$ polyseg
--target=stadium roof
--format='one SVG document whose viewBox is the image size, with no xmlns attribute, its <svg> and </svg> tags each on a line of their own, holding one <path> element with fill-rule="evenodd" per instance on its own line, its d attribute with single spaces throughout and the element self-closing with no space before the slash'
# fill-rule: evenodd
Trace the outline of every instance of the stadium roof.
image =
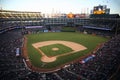
<svg viewBox="0 0 120 80">
<path fill-rule="evenodd" d="M 119 18 L 120 17 L 119 14 L 92 14 L 91 13 L 90 18 Z"/>
<path fill-rule="evenodd" d="M 14 11 L 4 10 L 0 10 L 0 16 L 1 14 L 0 18 L 17 18 L 30 17 L 42 17 L 41 14 L 41 12 L 34 12 L 20 11 Z"/>
</svg>

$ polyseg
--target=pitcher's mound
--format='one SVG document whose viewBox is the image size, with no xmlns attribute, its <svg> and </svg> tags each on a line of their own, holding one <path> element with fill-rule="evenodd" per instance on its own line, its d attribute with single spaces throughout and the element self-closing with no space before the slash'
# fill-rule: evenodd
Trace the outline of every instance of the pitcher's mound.
<svg viewBox="0 0 120 80">
<path fill-rule="evenodd" d="M 60 49 L 58 48 L 52 48 L 53 51 L 58 51 Z"/>
<path fill-rule="evenodd" d="M 46 62 L 52 62 L 56 60 L 56 57 L 52 57 L 42 56 L 41 61 Z"/>
</svg>

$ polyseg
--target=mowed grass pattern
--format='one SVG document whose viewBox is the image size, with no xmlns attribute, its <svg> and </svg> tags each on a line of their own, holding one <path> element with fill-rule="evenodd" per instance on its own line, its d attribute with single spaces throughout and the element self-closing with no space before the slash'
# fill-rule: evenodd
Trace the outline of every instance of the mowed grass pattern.
<svg viewBox="0 0 120 80">
<path fill-rule="evenodd" d="M 36 34 L 26 35 L 27 37 L 27 41 L 28 39 L 27 45 L 28 55 L 32 64 L 37 67 L 44 68 L 50 68 L 57 67 L 61 65 L 69 62 L 79 58 L 86 55 L 87 54 L 94 50 L 98 44 L 105 42 L 109 39 L 105 38 L 102 37 L 96 36 L 85 34 L 77 33 L 73 32 L 61 32 L 57 33 L 44 33 Z M 42 55 L 31 45 L 34 43 L 44 41 L 49 41 L 52 40 L 57 40 L 70 41 L 75 42 L 84 46 L 88 48 L 87 49 L 76 53 L 74 54 L 69 55 L 65 56 L 58 57 L 56 61 L 49 63 L 48 62 L 45 66 L 44 64 L 44 67 L 41 67 L 43 63 L 40 59 L 41 59 Z"/>
<path fill-rule="evenodd" d="M 45 55 L 49 57 L 55 56 L 67 53 L 73 51 L 72 49 L 64 45 L 60 44 L 51 44 L 53 45 L 44 46 L 39 48 L 41 51 L 42 49 L 42 53 L 43 51 Z M 53 49 L 54 48 L 58 48 L 60 50 L 56 50 L 56 51 L 51 49 Z"/>
</svg>

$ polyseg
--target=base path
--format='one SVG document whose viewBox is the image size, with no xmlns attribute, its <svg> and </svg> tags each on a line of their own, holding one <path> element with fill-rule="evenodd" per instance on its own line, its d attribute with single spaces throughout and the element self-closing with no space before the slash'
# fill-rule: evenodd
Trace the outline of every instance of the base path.
<svg viewBox="0 0 120 80">
<path fill-rule="evenodd" d="M 79 51 L 81 51 L 87 49 L 86 47 L 80 44 L 73 42 L 67 41 L 63 41 L 58 40 L 54 41 L 47 41 L 39 42 L 32 44 L 33 47 L 37 49 L 40 53 L 41 55 L 42 53 L 42 56 L 41 61 L 46 62 L 52 62 L 56 60 L 57 58 L 58 57 L 67 55 L 75 53 Z M 73 51 L 66 53 L 55 56 L 49 57 L 43 52 L 38 48 L 45 46 L 52 45 L 53 44 L 61 44 L 66 46 L 72 49 Z M 58 50 L 60 49 L 54 48 L 53 51 Z"/>
<path fill-rule="evenodd" d="M 42 56 L 41 61 L 45 62 L 49 63 L 47 62 L 52 62 L 56 60 L 56 57 L 52 57 Z"/>
</svg>

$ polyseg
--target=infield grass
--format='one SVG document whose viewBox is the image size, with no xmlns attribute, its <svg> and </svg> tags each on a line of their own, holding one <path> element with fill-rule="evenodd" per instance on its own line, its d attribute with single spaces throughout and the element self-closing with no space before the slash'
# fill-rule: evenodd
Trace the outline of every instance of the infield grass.
<svg viewBox="0 0 120 80">
<path fill-rule="evenodd" d="M 45 46 L 38 48 L 42 50 L 42 52 L 44 52 L 46 56 L 49 56 L 50 57 L 59 55 L 67 53 L 73 51 L 72 49 L 64 45 L 60 44 L 54 44 L 46 46 Z M 56 51 L 51 49 L 53 49 L 54 48 L 58 48 L 60 50 L 56 50 Z"/>
<path fill-rule="evenodd" d="M 57 67 L 64 64 L 77 59 L 83 56 L 84 56 L 94 50 L 98 44 L 102 43 L 107 41 L 108 39 L 103 37 L 90 35 L 86 34 L 77 33 L 73 32 L 60 32 L 56 33 L 52 32 L 54 33 L 50 32 L 52 33 L 44 33 L 34 34 L 26 35 L 27 37 L 27 45 L 28 55 L 32 64 L 37 67 L 46 69 L 51 68 Z M 48 63 L 45 64 L 47 65 L 42 66 L 44 62 L 43 62 L 40 60 L 42 56 L 32 45 L 34 43 L 44 41 L 49 41 L 51 40 L 59 40 L 68 41 L 75 42 L 84 46 L 88 48 L 87 49 L 82 51 L 77 52 L 74 54 L 69 55 L 65 56 L 58 57 L 56 61 Z M 57 53 L 53 54 L 51 52 L 50 57 L 52 54 L 52 56 L 56 54 Z M 68 49 L 63 49 L 66 50 Z"/>
</svg>

